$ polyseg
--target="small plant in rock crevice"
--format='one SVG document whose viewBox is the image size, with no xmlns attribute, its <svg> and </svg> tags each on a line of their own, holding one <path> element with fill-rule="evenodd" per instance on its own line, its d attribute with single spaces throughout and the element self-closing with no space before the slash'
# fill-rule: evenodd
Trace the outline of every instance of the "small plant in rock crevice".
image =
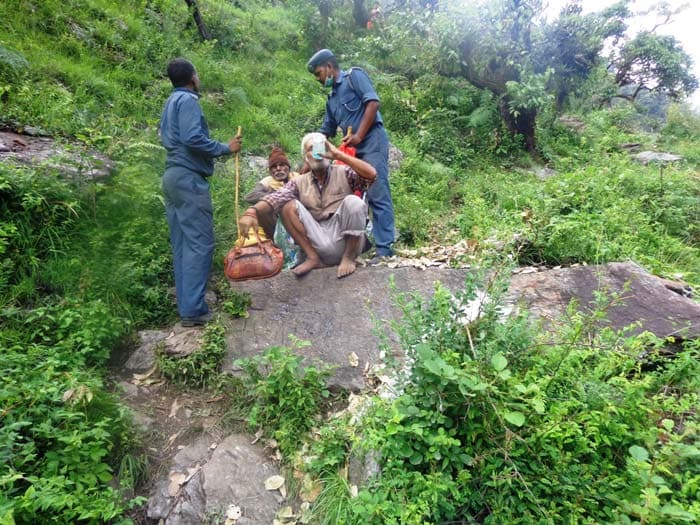
<svg viewBox="0 0 700 525">
<path fill-rule="evenodd" d="M 247 420 L 251 428 L 262 428 L 277 441 L 283 454 L 289 458 L 297 450 L 306 434 L 316 423 L 316 417 L 320 414 L 323 402 L 330 394 L 325 385 L 331 372 L 331 367 L 302 366 L 302 358 L 294 353 L 294 349 L 310 345 L 310 343 L 293 338 L 291 347 L 270 347 L 262 355 L 236 361 L 237 365 L 243 368 L 246 375 L 243 380 L 249 385 L 253 399 L 252 406 Z"/>
<path fill-rule="evenodd" d="M 157 356 L 158 367 L 164 377 L 181 386 L 203 388 L 217 385 L 222 361 L 226 351 L 225 329 L 219 320 L 206 325 L 201 333 L 201 346 L 188 355 L 183 357 L 168 356 L 161 351 Z"/>
</svg>

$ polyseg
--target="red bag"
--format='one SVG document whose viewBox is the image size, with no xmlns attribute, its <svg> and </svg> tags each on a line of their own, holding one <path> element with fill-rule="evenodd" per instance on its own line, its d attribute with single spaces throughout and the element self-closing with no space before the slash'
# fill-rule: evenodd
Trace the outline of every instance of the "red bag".
<svg viewBox="0 0 700 525">
<path fill-rule="evenodd" d="M 356 157 L 356 148 L 352 146 L 344 145 L 346 144 L 341 144 L 338 149 L 349 156 Z M 352 135 L 352 126 L 348 126 L 347 131 L 346 137 Z M 336 159 L 335 163 L 339 165 L 344 165 L 345 163 Z"/>
<path fill-rule="evenodd" d="M 281 271 L 284 261 L 284 253 L 267 238 L 260 231 L 255 239 L 251 238 L 247 240 L 241 237 L 229 251 L 224 260 L 224 272 L 228 279 L 235 281 L 242 281 L 268 278 L 276 275 Z"/>
</svg>

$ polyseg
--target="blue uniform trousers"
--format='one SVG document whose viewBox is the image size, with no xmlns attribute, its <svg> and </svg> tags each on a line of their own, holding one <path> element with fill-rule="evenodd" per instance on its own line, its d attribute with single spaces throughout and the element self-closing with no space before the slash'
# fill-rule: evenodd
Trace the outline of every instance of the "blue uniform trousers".
<svg viewBox="0 0 700 525">
<path fill-rule="evenodd" d="M 205 301 L 206 287 L 211 267 L 215 244 L 213 222 L 213 208 L 208 181 L 200 175 L 180 167 L 166 169 L 162 179 L 162 189 L 165 197 L 166 213 L 170 231 L 178 309 L 180 317 L 196 317 L 208 313 L 208 306 Z"/>
<path fill-rule="evenodd" d="M 388 162 L 389 140 L 383 126 L 377 125 L 369 133 L 357 149 L 357 157 L 372 165 L 377 172 L 377 176 L 367 193 L 368 203 L 372 213 L 372 225 L 377 254 L 381 256 L 389 256 L 393 254 L 392 245 L 394 241 L 395 226 L 393 205 L 389 182 L 389 167 Z"/>
</svg>

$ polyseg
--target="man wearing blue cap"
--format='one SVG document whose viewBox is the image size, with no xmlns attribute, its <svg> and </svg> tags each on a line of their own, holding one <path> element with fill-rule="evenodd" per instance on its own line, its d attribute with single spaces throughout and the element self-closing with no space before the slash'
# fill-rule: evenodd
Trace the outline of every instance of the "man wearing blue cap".
<svg viewBox="0 0 700 525">
<path fill-rule="evenodd" d="M 324 87 L 331 88 L 326 104 L 326 110 L 323 122 L 319 131 L 329 138 L 334 137 L 339 126 L 343 134 L 342 145 L 355 147 L 357 157 L 372 165 L 377 173 L 376 179 L 367 192 L 368 203 L 372 213 L 373 232 L 376 248 L 376 256 L 371 262 L 377 263 L 383 258 L 393 255 L 392 245 L 394 241 L 394 211 L 388 177 L 388 159 L 389 141 L 379 109 L 379 98 L 368 75 L 362 69 L 356 68 L 341 72 L 336 58 L 330 50 L 322 49 L 314 54 L 307 63 L 307 68 Z"/>
</svg>

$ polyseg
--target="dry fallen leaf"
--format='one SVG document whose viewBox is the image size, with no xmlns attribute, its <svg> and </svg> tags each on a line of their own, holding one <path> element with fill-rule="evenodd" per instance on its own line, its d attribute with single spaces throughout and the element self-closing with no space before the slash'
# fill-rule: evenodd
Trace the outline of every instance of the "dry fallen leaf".
<svg viewBox="0 0 700 525">
<path fill-rule="evenodd" d="M 177 398 L 173 400 L 173 401 L 170 408 L 170 412 L 168 417 L 171 418 L 175 417 L 180 407 Z"/>
<path fill-rule="evenodd" d="M 319 481 L 311 479 L 307 474 L 303 480 L 301 489 L 299 495 L 303 502 L 312 503 L 316 501 L 320 494 L 322 490 L 322 485 Z"/>
<path fill-rule="evenodd" d="M 251 444 L 255 444 L 256 443 L 263 437 L 264 433 L 265 432 L 261 429 L 260 429 L 255 433 L 253 441 L 252 440 Z"/>
<path fill-rule="evenodd" d="M 157 371 L 157 364 L 151 367 L 148 371 L 142 374 L 133 374 L 133 378 L 138 381 L 143 381 L 147 379 Z"/>
<path fill-rule="evenodd" d="M 168 494 L 171 496 L 176 496 L 179 490 L 183 483 L 188 479 L 186 474 L 179 472 L 172 472 L 169 477 Z"/>
<path fill-rule="evenodd" d="M 277 490 L 285 484 L 285 478 L 279 475 L 273 475 L 267 479 L 264 483 L 266 490 Z"/>
<path fill-rule="evenodd" d="M 236 521 L 242 517 L 242 511 L 240 507 L 232 504 L 227 508 L 226 515 L 226 520 L 225 525 L 234 525 Z"/>
<path fill-rule="evenodd" d="M 296 517 L 291 506 L 287 506 L 278 510 L 276 514 L 276 518 L 285 521 L 292 519 Z"/>
<path fill-rule="evenodd" d="M 181 430 L 170 436 L 165 448 L 167 449 L 168 448 L 173 444 L 182 431 L 183 430 Z"/>
</svg>

